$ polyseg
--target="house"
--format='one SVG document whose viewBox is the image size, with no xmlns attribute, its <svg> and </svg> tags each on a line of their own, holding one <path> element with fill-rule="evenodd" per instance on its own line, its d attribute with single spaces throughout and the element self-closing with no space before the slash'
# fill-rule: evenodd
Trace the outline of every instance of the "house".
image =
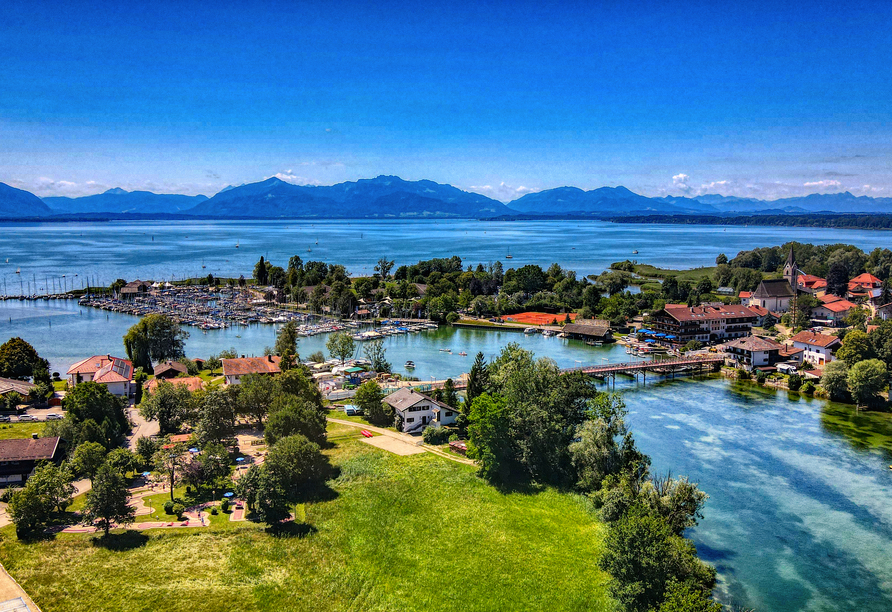
<svg viewBox="0 0 892 612">
<path fill-rule="evenodd" d="M 800 274 L 797 278 L 797 283 L 798 289 L 815 295 L 819 290 L 826 288 L 826 280 L 818 276 L 807 274 Z"/>
<path fill-rule="evenodd" d="M 167 379 L 175 378 L 182 374 L 188 374 L 188 370 L 187 366 L 179 362 L 173 361 L 168 361 L 157 365 L 154 368 L 154 378 Z"/>
<path fill-rule="evenodd" d="M 743 301 L 750 300 L 748 299 L 752 297 L 752 292 L 748 291 L 740 291 L 738 295 L 739 298 Z"/>
<path fill-rule="evenodd" d="M 766 328 L 771 327 L 777 323 L 780 319 L 767 309 L 760 306 L 749 306 L 747 307 L 756 317 L 755 325 L 759 327 Z"/>
<path fill-rule="evenodd" d="M 191 392 L 195 392 L 204 388 L 204 381 L 199 377 L 182 377 L 165 380 L 174 385 L 180 386 L 184 386 Z M 161 383 L 166 381 L 163 379 L 155 378 L 146 382 L 143 387 L 145 393 L 153 393 Z"/>
<path fill-rule="evenodd" d="M 27 397 L 30 392 L 38 386 L 26 381 L 4 378 L 0 378 L 0 398 L 5 398 L 6 395 L 12 392 L 16 392 L 23 397 Z"/>
<path fill-rule="evenodd" d="M 205 366 L 206 360 L 202 358 L 193 358 L 195 359 L 191 359 L 191 360 L 199 369 L 200 370 L 204 370 Z"/>
<path fill-rule="evenodd" d="M 402 426 L 401 431 L 410 433 L 419 431 L 428 426 L 438 427 L 454 423 L 458 414 L 457 410 L 410 387 L 404 387 L 385 397 L 383 401 L 392 407 L 402 419 Z"/>
<path fill-rule="evenodd" d="M 67 372 L 68 378 L 68 385 L 72 387 L 81 382 L 95 382 L 106 385 L 108 389 L 112 394 L 126 397 L 130 395 L 132 391 L 133 365 L 131 361 L 109 355 L 96 355 L 72 365 Z"/>
<path fill-rule="evenodd" d="M 143 281 L 136 280 L 128 283 L 121 288 L 120 295 L 122 299 L 135 299 L 133 298 L 144 296 L 150 292 L 152 288 L 151 283 Z"/>
<path fill-rule="evenodd" d="M 732 359 L 746 369 L 751 370 L 755 368 L 770 367 L 782 360 L 780 355 L 783 345 L 772 339 L 756 336 L 750 336 L 743 338 L 739 338 L 722 345 L 721 349 L 730 355 Z"/>
<path fill-rule="evenodd" d="M 789 282 L 785 279 L 771 279 L 767 280 L 762 280 L 757 288 L 748 301 L 746 305 L 753 306 L 760 306 L 771 311 L 785 312 L 789 310 L 790 304 L 796 294 Z"/>
<path fill-rule="evenodd" d="M 37 438 L 37 434 L 33 434 L 32 438 L 0 440 L 0 488 L 11 484 L 22 485 L 32 474 L 39 461 L 52 461 L 57 464 L 61 462 L 65 455 L 65 443 L 58 437 Z"/>
<path fill-rule="evenodd" d="M 248 374 L 264 374 L 275 375 L 281 372 L 279 365 L 281 358 L 272 354 L 271 356 L 255 357 L 245 357 L 229 359 L 222 359 L 224 380 L 226 385 L 235 384 L 239 384 L 242 377 Z"/>
<path fill-rule="evenodd" d="M 888 303 L 881 306 L 876 307 L 874 310 L 874 316 L 879 318 L 883 320 L 887 320 L 892 319 L 892 303 Z"/>
<path fill-rule="evenodd" d="M 609 325 L 609 322 L 604 320 L 587 320 L 577 319 L 574 323 L 566 324 L 563 328 L 563 333 L 571 338 L 589 341 L 612 342 L 614 341 Z"/>
<path fill-rule="evenodd" d="M 802 331 L 790 339 L 794 347 L 803 350 L 803 360 L 816 365 L 823 365 L 833 360 L 833 352 L 842 345 L 838 337 L 806 331 Z"/>
<path fill-rule="evenodd" d="M 726 305 L 717 303 L 691 307 L 681 304 L 667 304 L 663 309 L 652 314 L 650 326 L 660 338 L 665 337 L 670 343 L 682 346 L 692 340 L 707 342 L 749 336 L 757 316 L 746 307 L 741 305 Z"/>
<path fill-rule="evenodd" d="M 811 318 L 825 322 L 833 326 L 838 326 L 843 323 L 851 310 L 859 307 L 856 304 L 844 299 L 837 298 L 826 301 L 822 300 L 822 304 L 812 309 L 811 314 Z"/>
</svg>

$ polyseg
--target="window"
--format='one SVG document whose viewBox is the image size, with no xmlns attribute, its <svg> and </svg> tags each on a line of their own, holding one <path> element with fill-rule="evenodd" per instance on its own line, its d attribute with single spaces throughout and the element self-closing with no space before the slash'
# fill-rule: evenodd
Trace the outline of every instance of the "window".
<svg viewBox="0 0 892 612">
<path fill-rule="evenodd" d="M 445 417 L 451 417 L 453 416 L 453 412 L 449 411 L 448 410 L 445 414 Z"/>
<path fill-rule="evenodd" d="M 408 423 L 414 423 L 415 420 L 414 417 L 410 417 L 412 418 L 407 418 L 406 421 Z"/>
</svg>

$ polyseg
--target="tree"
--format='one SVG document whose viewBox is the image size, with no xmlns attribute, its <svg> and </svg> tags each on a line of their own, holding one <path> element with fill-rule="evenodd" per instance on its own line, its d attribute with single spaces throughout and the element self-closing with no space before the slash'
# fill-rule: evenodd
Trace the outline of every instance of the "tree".
<svg viewBox="0 0 892 612">
<path fill-rule="evenodd" d="M 72 462 L 76 470 L 87 475 L 92 482 L 101 467 L 105 462 L 108 450 L 100 444 L 93 442 L 84 442 L 78 446 L 73 455 Z"/>
<path fill-rule="evenodd" d="M 291 508 L 285 487 L 265 464 L 258 470 L 256 486 L 252 493 L 256 517 L 274 529 L 283 521 L 291 517 Z"/>
<path fill-rule="evenodd" d="M 151 361 L 159 362 L 178 359 L 185 356 L 185 340 L 189 337 L 189 333 L 181 328 L 175 320 L 163 314 L 149 314 L 144 317 L 136 324 L 131 327 L 123 338 L 128 357 L 132 360 L 135 367 L 142 367 L 147 371 L 152 371 Z"/>
<path fill-rule="evenodd" d="M 222 367 L 222 362 L 219 356 L 215 355 L 211 355 L 206 361 L 205 364 L 206 368 L 211 371 L 212 376 L 216 370 Z"/>
<path fill-rule="evenodd" d="M 183 385 L 177 385 L 167 381 L 161 381 L 152 393 L 147 394 L 139 405 L 139 412 L 146 420 L 157 420 L 162 433 L 169 433 L 179 431 L 186 422 L 194 419 L 196 411 L 194 398 L 188 388 Z"/>
<path fill-rule="evenodd" d="M 283 487 L 288 499 L 294 499 L 299 487 L 312 479 L 318 472 L 321 461 L 321 453 L 318 445 L 310 441 L 304 435 L 296 434 L 279 439 L 268 452 L 264 465 Z"/>
<path fill-rule="evenodd" d="M 848 392 L 848 367 L 844 361 L 839 360 L 835 360 L 826 365 L 823 371 L 821 379 L 821 385 L 828 394 L 831 399 L 841 399 L 845 398 Z"/>
<path fill-rule="evenodd" d="M 839 262 L 831 264 L 826 275 L 827 287 L 827 293 L 841 297 L 845 297 L 848 290 L 849 274 L 847 266 L 844 263 Z"/>
<path fill-rule="evenodd" d="M 728 260 L 727 256 L 723 253 L 718 256 L 717 255 L 715 262 L 718 265 L 728 264 Z"/>
<path fill-rule="evenodd" d="M 138 470 L 139 457 L 126 448 L 116 448 L 107 454 L 105 458 L 105 462 L 122 475 L 126 476 L 129 472 Z"/>
<path fill-rule="evenodd" d="M 886 386 L 887 372 L 885 364 L 877 359 L 870 359 L 856 363 L 850 368 L 847 379 L 849 388 L 854 398 L 859 405 L 869 405 L 874 402 L 880 391 Z"/>
<path fill-rule="evenodd" d="M 363 347 L 363 352 L 365 356 L 371 363 L 371 369 L 376 372 L 391 372 L 391 363 L 385 359 L 385 350 L 383 340 L 374 340 L 366 343 Z"/>
<path fill-rule="evenodd" d="M 17 537 L 21 538 L 30 533 L 41 529 L 47 525 L 52 509 L 51 502 L 38 491 L 36 487 L 27 484 L 13 493 L 8 504 L 7 511 L 16 528 Z"/>
<path fill-rule="evenodd" d="M 605 551 L 599 562 L 600 567 L 611 575 L 610 592 L 625 610 L 631 612 L 644 612 L 651 611 L 662 603 L 668 587 L 674 581 L 688 581 L 698 589 L 710 592 L 715 582 L 715 570 L 698 560 L 693 544 L 674 534 L 663 518 L 640 511 L 633 510 L 611 525 L 605 540 Z"/>
<path fill-rule="evenodd" d="M 459 403 L 458 396 L 452 378 L 447 378 L 444 383 L 440 400 L 452 408 L 457 408 Z"/>
<path fill-rule="evenodd" d="M 666 589 L 664 600 L 656 612 L 722 612 L 722 605 L 710 599 L 707 592 L 690 582 L 671 581 Z"/>
<path fill-rule="evenodd" d="M 68 412 L 67 419 L 71 419 L 79 438 L 97 440 L 97 436 L 88 436 L 84 435 L 89 423 L 102 434 L 98 436 L 108 450 L 118 445 L 122 437 L 129 429 L 129 423 L 124 410 L 125 400 L 110 393 L 105 385 L 90 381 L 79 383 L 67 393 L 62 403 L 62 407 Z"/>
<path fill-rule="evenodd" d="M 274 445 L 277 441 L 289 436 L 299 434 L 316 443 L 321 443 L 325 440 L 327 423 L 325 415 L 310 403 L 293 396 L 283 396 L 277 399 L 273 407 L 264 432 L 265 439 L 268 445 Z"/>
<path fill-rule="evenodd" d="M 160 449 L 161 445 L 160 441 L 146 436 L 142 436 L 136 439 L 136 453 L 141 461 L 143 466 L 149 468 L 153 466 L 153 457 Z"/>
<path fill-rule="evenodd" d="M 152 461 L 156 468 L 167 473 L 169 484 L 171 501 L 174 501 L 174 489 L 178 479 L 182 475 L 179 473 L 185 464 L 184 455 L 185 449 L 182 444 L 178 444 L 171 448 L 166 449 L 162 447 L 154 455 Z"/>
<path fill-rule="evenodd" d="M 270 410 L 276 398 L 282 392 L 276 379 L 270 376 L 261 374 L 249 374 L 242 377 L 238 397 L 238 413 L 254 419 L 259 427 L 263 428 L 263 422 Z"/>
<path fill-rule="evenodd" d="M 254 268 L 253 275 L 253 279 L 254 277 L 259 285 L 264 286 L 268 284 L 268 268 L 263 256 L 262 255 Z"/>
<path fill-rule="evenodd" d="M 323 405 L 323 398 L 318 386 L 314 380 L 310 377 L 309 372 L 306 368 L 301 367 L 284 372 L 277 377 L 276 380 L 280 387 L 282 393 L 293 396 L 303 401 L 310 403 L 324 416 L 326 411 Z"/>
<path fill-rule="evenodd" d="M 375 272 L 381 275 L 382 279 L 386 280 L 388 277 L 395 264 L 394 260 L 388 260 L 385 258 L 380 258 L 374 268 Z"/>
<path fill-rule="evenodd" d="M 383 402 L 383 394 L 380 387 L 376 381 L 372 380 L 368 380 L 360 385 L 355 394 L 353 400 L 362 410 L 365 417 L 369 422 L 376 424 L 385 425 L 392 422 L 393 416 L 392 412 L 387 410 Z"/>
<path fill-rule="evenodd" d="M 865 332 L 857 330 L 852 330 L 847 333 L 842 341 L 842 345 L 836 353 L 837 359 L 844 361 L 850 368 L 860 361 L 876 358 L 876 355 L 871 340 Z"/>
<path fill-rule="evenodd" d="M 25 379 L 35 374 L 35 371 L 49 370 L 49 362 L 45 359 L 40 358 L 33 346 L 19 337 L 13 337 L 0 346 L 0 377 L 19 379 Z"/>
<path fill-rule="evenodd" d="M 502 398 L 483 393 L 474 399 L 471 405 L 469 425 L 468 457 L 475 459 L 480 467 L 481 476 L 491 481 L 505 481 L 510 478 L 513 455 L 508 435 L 509 431 L 506 404 Z"/>
<path fill-rule="evenodd" d="M 211 389 L 204 394 L 198 406 L 198 414 L 196 428 L 196 436 L 200 445 L 221 441 L 230 437 L 234 433 L 236 416 L 239 408 L 238 397 L 238 386 L 230 386 L 228 387 Z"/>
<path fill-rule="evenodd" d="M 84 523 L 90 525 L 97 523 L 107 537 L 113 524 L 130 524 L 135 518 L 135 509 L 128 504 L 129 494 L 125 478 L 111 466 L 106 464 L 99 469 L 93 481 L 92 488 L 87 494 L 86 501 L 82 515 Z"/>
<path fill-rule="evenodd" d="M 487 391 L 488 383 L 488 374 L 487 365 L 482 352 L 477 352 L 474 363 L 470 369 L 466 392 L 466 403 L 469 405 L 478 396 Z"/>
<path fill-rule="evenodd" d="M 295 321 L 289 320 L 278 330 L 274 351 L 276 355 L 283 356 L 289 354 L 293 356 L 297 356 L 298 340 L 298 326 Z"/>
<path fill-rule="evenodd" d="M 709 496 L 694 483 L 689 482 L 686 476 L 675 480 L 668 474 L 664 477 L 654 477 L 643 487 L 641 496 L 646 507 L 653 513 L 663 518 L 674 534 L 681 536 L 685 530 L 697 525 L 697 519 L 703 518 L 701 511 Z"/>
<path fill-rule="evenodd" d="M 343 365 L 346 359 L 352 356 L 355 350 L 355 344 L 351 334 L 344 332 L 337 332 L 330 335 L 326 343 L 326 347 L 331 357 L 339 359 Z"/>
<path fill-rule="evenodd" d="M 49 508 L 62 513 L 72 502 L 72 497 L 77 490 L 72 483 L 74 478 L 66 463 L 58 466 L 50 462 L 46 462 L 37 466 L 27 482 L 27 486 L 34 488 L 40 496 L 44 498 Z"/>
</svg>

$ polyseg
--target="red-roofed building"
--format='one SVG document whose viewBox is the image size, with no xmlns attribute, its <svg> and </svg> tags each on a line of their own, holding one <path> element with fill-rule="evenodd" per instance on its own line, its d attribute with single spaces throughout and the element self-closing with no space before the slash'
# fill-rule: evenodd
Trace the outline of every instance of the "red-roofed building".
<svg viewBox="0 0 892 612">
<path fill-rule="evenodd" d="M 857 304 L 855 304 L 847 300 L 837 298 L 836 300 L 824 301 L 820 306 L 813 308 L 811 314 L 812 318 L 825 321 L 830 321 L 832 325 L 836 326 L 842 323 L 852 309 L 858 308 Z"/>
<path fill-rule="evenodd" d="M 24 439 L 12 439 L 0 440 L 0 488 L 11 484 L 20 485 L 24 483 L 33 472 L 38 462 L 49 461 L 59 464 L 65 456 L 64 443 L 59 437 L 49 437 L 41 438 L 33 437 Z"/>
<path fill-rule="evenodd" d="M 818 365 L 823 365 L 832 361 L 834 357 L 833 352 L 842 345 L 840 340 L 835 336 L 803 331 L 791 338 L 794 347 L 803 350 L 803 360 Z"/>
<path fill-rule="evenodd" d="M 230 359 L 222 359 L 223 373 L 226 384 L 240 384 L 241 377 L 250 374 L 266 374 L 273 375 L 281 372 L 279 365 L 281 358 L 278 356 L 251 357 L 246 357 Z"/>
<path fill-rule="evenodd" d="M 849 280 L 850 287 L 853 284 L 866 288 L 877 288 L 882 286 L 882 281 L 878 278 L 868 273 L 863 273 Z"/>
<path fill-rule="evenodd" d="M 161 382 L 168 382 L 174 385 L 180 386 L 184 386 L 191 392 L 195 392 L 201 390 L 204 386 L 204 381 L 199 377 L 183 377 L 181 378 L 175 378 L 167 380 L 163 379 L 153 379 L 146 382 L 144 386 L 144 391 L 148 393 L 154 393 Z"/>
<path fill-rule="evenodd" d="M 752 292 L 748 291 L 740 291 L 738 297 L 742 300 L 746 300 L 752 297 Z"/>
<path fill-rule="evenodd" d="M 79 383 L 91 381 L 106 385 L 111 394 L 127 397 L 132 393 L 133 366 L 131 361 L 109 355 L 96 355 L 72 365 L 67 372 L 69 386 L 74 386 Z"/>
<path fill-rule="evenodd" d="M 663 309 L 654 313 L 648 326 L 658 333 L 664 333 L 667 341 L 673 344 L 682 346 L 692 340 L 707 342 L 749 336 L 753 325 L 758 317 L 745 306 L 714 304 L 691 307 L 678 304 L 667 304 Z"/>
<path fill-rule="evenodd" d="M 780 318 L 775 316 L 772 312 L 767 309 L 760 306 L 747 306 L 747 309 L 751 311 L 756 317 L 755 325 L 762 327 L 770 327 L 778 322 Z"/>
</svg>

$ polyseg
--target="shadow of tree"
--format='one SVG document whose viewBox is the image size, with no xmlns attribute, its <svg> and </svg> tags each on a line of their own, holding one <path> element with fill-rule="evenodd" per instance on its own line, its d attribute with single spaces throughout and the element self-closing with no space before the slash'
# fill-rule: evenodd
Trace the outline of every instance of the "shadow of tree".
<svg viewBox="0 0 892 612">
<path fill-rule="evenodd" d="M 107 536 L 103 535 L 98 537 L 94 537 L 90 540 L 93 546 L 98 547 L 117 552 L 121 552 L 135 549 L 143 546 L 149 541 L 149 536 L 142 532 L 135 530 L 128 530 L 122 533 L 111 533 Z"/>
<path fill-rule="evenodd" d="M 294 537 L 302 539 L 319 531 L 315 526 L 305 523 L 297 523 L 293 521 L 289 521 L 275 526 L 271 526 L 266 529 L 266 533 L 279 537 L 285 537 L 289 538 Z"/>
</svg>

